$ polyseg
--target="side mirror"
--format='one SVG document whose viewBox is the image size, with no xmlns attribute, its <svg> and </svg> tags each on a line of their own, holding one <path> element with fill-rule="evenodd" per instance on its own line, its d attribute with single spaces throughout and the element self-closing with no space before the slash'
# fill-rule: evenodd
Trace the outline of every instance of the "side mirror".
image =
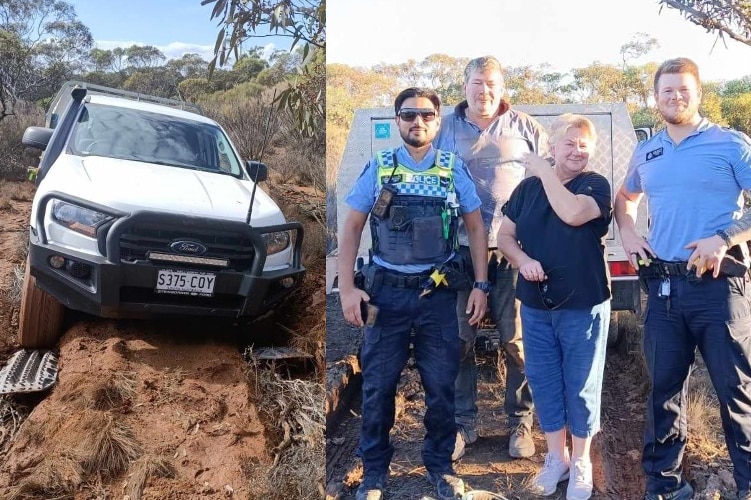
<svg viewBox="0 0 751 500">
<path fill-rule="evenodd" d="M 37 149 L 46 150 L 54 130 L 50 128 L 32 126 L 26 129 L 22 138 L 22 143 L 27 146 Z"/>
<path fill-rule="evenodd" d="M 249 160 L 246 163 L 246 170 L 251 179 L 255 182 L 259 182 L 266 181 L 268 177 L 268 167 L 263 163 L 259 161 Z"/>
<path fill-rule="evenodd" d="M 636 134 L 637 139 L 638 143 L 644 141 L 652 137 L 653 133 L 651 127 L 639 127 L 634 129 Z"/>
</svg>

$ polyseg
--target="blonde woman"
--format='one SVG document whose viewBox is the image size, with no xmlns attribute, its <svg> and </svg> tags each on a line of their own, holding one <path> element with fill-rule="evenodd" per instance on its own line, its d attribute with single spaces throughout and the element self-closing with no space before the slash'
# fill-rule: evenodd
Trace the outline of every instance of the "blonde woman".
<svg viewBox="0 0 751 500">
<path fill-rule="evenodd" d="M 520 300 L 526 372 L 541 428 L 544 432 L 548 450 L 543 468 L 535 478 L 532 487 L 536 493 L 547 496 L 555 492 L 559 482 L 569 479 L 566 498 L 570 500 L 587 500 L 592 493 L 592 470 L 590 451 L 592 436 L 599 430 L 602 382 L 610 311 L 610 290 L 604 243 L 612 217 L 611 188 L 604 176 L 586 170 L 596 144 L 596 131 L 591 121 L 582 115 L 564 114 L 551 126 L 549 141 L 553 162 L 530 153 L 523 160 L 529 175 L 512 194 L 506 206 L 498 237 L 498 247 L 506 258 L 520 270 L 516 296 Z M 571 453 L 567 446 L 567 430 L 573 436 Z"/>
</svg>

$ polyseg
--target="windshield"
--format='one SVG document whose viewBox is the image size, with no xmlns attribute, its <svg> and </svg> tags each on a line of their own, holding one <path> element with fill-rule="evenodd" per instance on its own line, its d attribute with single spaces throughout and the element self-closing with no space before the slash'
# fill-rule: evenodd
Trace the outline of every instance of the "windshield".
<svg viewBox="0 0 751 500">
<path fill-rule="evenodd" d="M 218 126 L 182 118 L 140 110 L 88 103 L 84 108 L 74 128 L 68 144 L 69 153 L 81 156 L 99 156 L 231 174 L 240 176 L 240 164 L 225 135 Z"/>
</svg>

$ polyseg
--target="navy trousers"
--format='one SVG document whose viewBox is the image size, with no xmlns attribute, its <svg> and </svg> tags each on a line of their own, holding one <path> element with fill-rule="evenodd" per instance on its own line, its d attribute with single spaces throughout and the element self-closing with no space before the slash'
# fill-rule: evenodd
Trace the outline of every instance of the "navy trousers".
<svg viewBox="0 0 751 500">
<path fill-rule="evenodd" d="M 658 295 L 661 280 L 654 278 L 648 279 L 648 302 L 645 322 L 643 347 L 652 385 L 647 404 L 647 418 L 642 462 L 647 478 L 647 491 L 651 493 L 669 492 L 682 486 L 681 465 L 687 437 L 687 388 L 697 346 L 705 363 L 718 398 L 725 439 L 734 468 L 734 478 L 739 490 L 751 489 L 751 285 L 747 276 L 711 278 L 705 275 L 698 283 L 685 277 L 671 276 L 669 300 Z"/>
<path fill-rule="evenodd" d="M 386 477 L 394 449 L 388 437 L 395 420 L 395 396 L 400 375 L 408 359 L 410 343 L 413 343 L 415 359 L 425 393 L 426 412 L 424 417 L 425 435 L 422 456 L 424 465 L 429 472 L 440 474 L 453 471 L 451 459 L 456 431 L 454 420 L 454 381 L 458 371 L 460 348 L 456 310 L 456 292 L 440 288 L 419 299 L 420 289 L 380 285 L 370 291 L 372 303 L 378 306 L 379 310 L 374 326 L 366 328 L 361 353 L 363 383 L 362 392 L 362 422 L 358 453 L 362 460 L 365 476 Z"/>
</svg>

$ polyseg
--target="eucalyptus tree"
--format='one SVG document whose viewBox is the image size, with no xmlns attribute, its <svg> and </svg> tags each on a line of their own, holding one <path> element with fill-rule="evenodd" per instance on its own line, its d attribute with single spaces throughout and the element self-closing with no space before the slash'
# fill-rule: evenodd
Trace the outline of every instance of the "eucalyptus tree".
<svg viewBox="0 0 751 500">
<path fill-rule="evenodd" d="M 89 29 L 77 19 L 74 7 L 70 4 L 60 0 L 0 0 L 0 121 L 6 117 L 15 114 L 16 103 L 20 100 L 35 100 L 53 93 L 62 81 L 81 71 L 87 63 L 93 40 Z"/>
</svg>

